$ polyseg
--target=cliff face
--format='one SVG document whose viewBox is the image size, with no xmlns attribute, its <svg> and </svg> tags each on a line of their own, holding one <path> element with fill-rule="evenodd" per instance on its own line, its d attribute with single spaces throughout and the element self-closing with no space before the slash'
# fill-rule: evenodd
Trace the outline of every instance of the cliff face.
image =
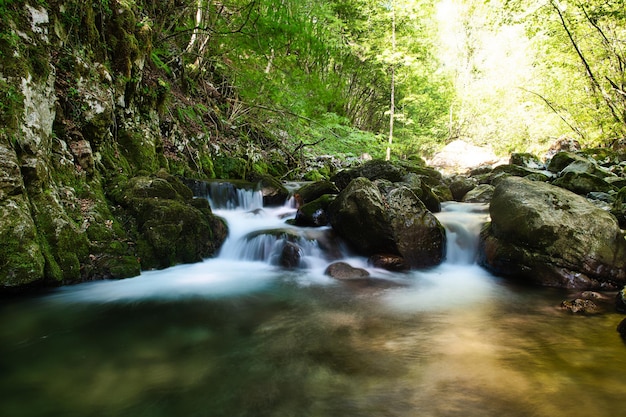
<svg viewBox="0 0 626 417">
<path fill-rule="evenodd" d="M 4 2 L 0 7 L 0 168 L 0 291 L 34 285 L 53 285 L 105 278 L 119 278 L 137 275 L 141 269 L 160 268 L 183 262 L 193 262 L 212 255 L 224 239 L 226 232 L 224 224 L 212 214 L 209 205 L 193 199 L 190 191 L 178 178 L 182 176 L 198 178 L 241 175 L 246 161 L 221 155 L 210 142 L 212 131 L 205 129 L 191 129 L 172 116 L 175 96 L 168 81 L 162 78 L 150 57 L 155 19 L 137 6 L 140 2 L 115 1 L 87 2 L 68 0 L 29 4 L 21 1 Z M 205 102 L 206 113 L 218 114 L 220 102 Z"/>
</svg>

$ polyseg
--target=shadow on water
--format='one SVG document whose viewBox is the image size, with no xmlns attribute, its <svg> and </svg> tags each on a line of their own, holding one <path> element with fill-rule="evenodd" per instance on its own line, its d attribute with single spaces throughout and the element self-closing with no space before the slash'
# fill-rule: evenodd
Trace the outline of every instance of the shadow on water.
<svg viewBox="0 0 626 417">
<path fill-rule="evenodd" d="M 0 307 L 0 408 L 2 416 L 269 416 L 471 416 L 576 416 L 611 416 L 626 405 L 625 346 L 615 331 L 620 315 L 572 316 L 557 309 L 565 292 L 533 288 L 517 288 L 498 280 L 469 261 L 449 262 L 435 269 L 395 275 L 370 269 L 374 278 L 393 280 L 402 286 L 362 288 L 331 281 L 317 267 L 286 271 L 264 262 L 220 258 L 145 274 L 136 279 L 94 283 L 60 289 L 50 294 L 31 298 L 7 300 Z"/>
</svg>

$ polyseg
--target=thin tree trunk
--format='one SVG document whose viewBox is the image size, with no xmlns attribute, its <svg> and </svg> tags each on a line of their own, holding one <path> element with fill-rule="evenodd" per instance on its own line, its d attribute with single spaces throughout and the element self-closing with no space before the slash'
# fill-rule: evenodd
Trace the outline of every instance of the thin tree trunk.
<svg viewBox="0 0 626 417">
<path fill-rule="evenodd" d="M 393 143 L 394 115 L 395 117 L 395 52 L 396 48 L 395 25 L 395 9 L 392 1 L 392 11 L 392 53 L 391 76 L 391 83 L 390 106 L 390 119 L 389 126 L 390 124 L 388 146 L 386 152 L 386 161 L 389 161 L 391 156 L 391 147 Z"/>
</svg>

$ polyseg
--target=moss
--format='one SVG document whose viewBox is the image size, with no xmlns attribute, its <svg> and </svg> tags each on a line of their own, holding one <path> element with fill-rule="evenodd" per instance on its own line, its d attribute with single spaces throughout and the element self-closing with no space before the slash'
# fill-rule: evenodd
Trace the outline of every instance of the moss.
<svg viewBox="0 0 626 417">
<path fill-rule="evenodd" d="M 141 170 L 145 170 L 149 172 L 154 172 L 158 170 L 159 166 L 156 154 L 156 149 L 153 143 L 143 137 L 142 133 L 124 130 L 118 133 L 119 152 L 125 157 L 132 172 L 136 173 Z"/>
<path fill-rule="evenodd" d="M 35 226 L 30 215 L 27 202 L 20 196 L 16 196 L 1 202 L 0 207 L 0 240 L 2 244 L 2 250 L 0 250 L 0 287 L 15 287 L 28 284 L 42 280 L 44 276 L 45 259 L 38 241 Z"/>
<path fill-rule="evenodd" d="M 213 165 L 215 176 L 215 178 L 224 179 L 243 179 L 246 171 L 246 162 L 243 158 L 224 156 L 220 156 L 213 159 Z"/>
<path fill-rule="evenodd" d="M 211 159 L 209 155 L 205 154 L 201 154 L 199 159 L 202 171 L 206 178 L 207 179 L 212 179 L 217 178 L 215 173 L 213 161 Z"/>
<path fill-rule="evenodd" d="M 80 264 L 87 259 L 89 252 L 89 243 L 86 233 L 80 230 L 67 215 L 50 191 L 31 196 L 31 203 L 35 207 L 34 214 L 35 222 L 46 259 L 46 280 L 56 281 L 73 282 L 80 280 Z"/>
</svg>

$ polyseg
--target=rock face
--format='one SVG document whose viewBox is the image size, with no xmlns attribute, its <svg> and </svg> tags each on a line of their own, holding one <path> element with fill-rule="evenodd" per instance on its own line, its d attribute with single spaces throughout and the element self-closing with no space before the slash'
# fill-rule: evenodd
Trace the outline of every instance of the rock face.
<svg viewBox="0 0 626 417">
<path fill-rule="evenodd" d="M 551 185 L 515 177 L 509 177 L 501 180 L 495 190 L 490 208 L 491 222 L 481 233 L 479 258 L 481 264 L 496 274 L 516 277 L 539 285 L 571 288 L 612 288 L 626 281 L 626 241 L 614 217 L 590 203 L 586 199 L 571 192 Z"/>
<path fill-rule="evenodd" d="M 192 135 L 186 135 L 180 124 L 159 111 L 170 89 L 146 62 L 150 53 L 150 31 L 139 23 L 139 10 L 134 3 L 116 2 L 113 14 L 89 2 L 73 2 L 71 14 L 81 17 L 78 25 L 65 18 L 66 12 L 55 5 L 41 3 L 35 8 L 18 1 L 3 9 L 0 38 L 12 41 L 0 43 L 3 60 L 0 69 L 0 188 L 0 291 L 11 291 L 38 285 L 58 285 L 105 278 L 122 278 L 139 275 L 141 268 L 158 268 L 176 263 L 196 261 L 212 254 L 222 241 L 225 230 L 221 221 L 213 216 L 207 203 L 192 199 L 191 192 L 171 175 L 207 176 L 213 164 L 203 138 L 196 145 Z"/>
<path fill-rule="evenodd" d="M 383 194 L 375 184 L 366 178 L 360 177 L 353 180 L 337 197 L 329 206 L 328 210 L 331 224 L 338 235 L 342 237 L 360 254 L 367 256 L 382 254 L 400 255 L 410 267 L 416 268 L 437 265 L 443 260 L 445 253 L 445 230 L 433 214 L 427 210 L 425 206 L 409 188 L 401 186 Z"/>
</svg>

